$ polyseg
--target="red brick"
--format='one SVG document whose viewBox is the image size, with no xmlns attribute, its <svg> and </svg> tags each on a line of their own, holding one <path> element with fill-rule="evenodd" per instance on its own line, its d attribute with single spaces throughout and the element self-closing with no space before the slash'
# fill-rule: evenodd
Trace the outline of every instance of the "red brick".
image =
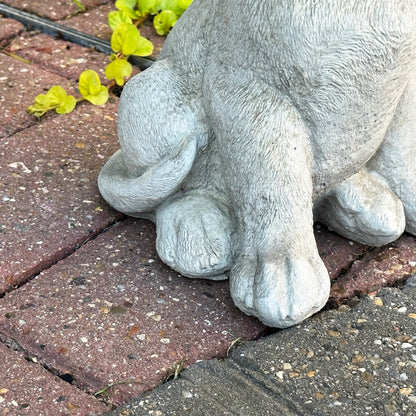
<svg viewBox="0 0 416 416">
<path fill-rule="evenodd" d="M 0 343 L 0 414 L 10 416 L 45 416 L 60 415 L 83 416 L 99 416 L 108 408 L 94 397 L 88 395 L 48 372 L 40 365 L 26 360 L 22 354 L 11 350 Z"/>
<path fill-rule="evenodd" d="M 370 249 L 363 245 L 344 238 L 335 233 L 330 231 L 325 227 L 319 224 L 315 224 L 315 240 L 316 238 L 319 253 L 328 271 L 331 280 L 335 279 L 346 270 L 348 270 L 351 264 L 358 258 Z"/>
<path fill-rule="evenodd" d="M 330 305 L 337 305 L 359 294 L 367 294 L 378 290 L 383 287 L 397 284 L 406 279 L 412 274 L 416 274 L 416 238 L 405 233 L 399 240 L 381 248 L 374 248 L 367 253 L 359 260 L 355 261 L 350 269 L 346 273 L 341 275 L 333 284 L 331 291 Z"/>
<path fill-rule="evenodd" d="M 34 14 L 54 20 L 63 19 L 79 12 L 79 8 L 73 0 L 56 0 L 52 2 L 41 0 L 3 0 L 3 2 L 15 8 L 33 13 Z M 92 8 L 98 5 L 107 3 L 112 0 L 79 0 L 85 7 Z"/>
<path fill-rule="evenodd" d="M 83 70 L 90 69 L 95 70 L 101 77 L 102 82 L 105 82 L 104 71 L 105 67 L 109 62 L 109 57 L 92 49 L 84 47 L 65 41 L 56 39 L 45 34 L 33 35 L 33 32 L 29 32 L 13 40 L 7 48 L 7 51 L 17 55 L 40 67 L 45 70 L 55 73 L 63 77 L 76 81 Z"/>
<path fill-rule="evenodd" d="M 0 138 L 9 136 L 32 125 L 36 124 L 36 119 L 27 113 L 27 107 L 32 104 L 36 95 L 44 93 L 53 85 L 60 85 L 65 88 L 68 92 L 72 92 L 72 86 L 68 80 L 17 59 L 0 53 L 0 109 L 2 116 L 2 122 L 0 125 Z"/>
<path fill-rule="evenodd" d="M 156 254 L 154 225 L 147 221 L 130 219 L 113 227 L 25 285 L 0 299 L 0 331 L 16 341 L 32 355 L 37 356 L 40 362 L 48 363 L 61 372 L 70 373 L 78 384 L 91 391 L 98 390 L 111 383 L 130 381 L 134 384 L 119 384 L 109 390 L 112 402 L 118 404 L 160 383 L 169 373 L 169 368 L 184 359 L 186 367 L 197 360 L 226 356 L 227 349 L 237 337 L 244 340 L 257 338 L 264 330 L 264 326 L 255 319 L 245 315 L 234 306 L 230 297 L 227 281 L 192 280 L 181 276 L 160 262 Z"/>
<path fill-rule="evenodd" d="M 4 46 L 9 40 L 11 38 L 18 35 L 22 30 L 23 28 L 22 24 L 13 19 L 1 18 L 0 16 L 0 46 Z"/>
<path fill-rule="evenodd" d="M 0 178 L 1 182 L 0 197 L 2 208 L 0 214 L 0 291 L 9 290 L 73 251 L 77 246 L 93 236 L 121 216 L 105 206 L 100 196 L 96 182 L 98 173 L 105 161 L 118 147 L 116 139 L 116 115 L 117 101 L 102 108 L 83 103 L 71 114 L 50 118 L 16 134 L 0 143 Z"/>
<path fill-rule="evenodd" d="M 107 40 L 110 40 L 112 31 L 108 24 L 107 16 L 110 11 L 117 10 L 115 7 L 113 2 L 94 8 L 84 13 L 77 14 L 69 19 L 65 19 L 58 22 L 61 24 L 70 27 L 79 31 L 85 33 Z"/>
</svg>

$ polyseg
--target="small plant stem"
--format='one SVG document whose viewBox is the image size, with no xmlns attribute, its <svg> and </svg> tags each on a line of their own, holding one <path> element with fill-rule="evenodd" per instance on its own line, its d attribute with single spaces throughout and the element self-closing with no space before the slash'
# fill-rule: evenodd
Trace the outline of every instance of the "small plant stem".
<svg viewBox="0 0 416 416">
<path fill-rule="evenodd" d="M 111 80 L 106 86 L 109 91 L 111 91 L 115 86 L 116 88 L 117 84 L 115 80 Z"/>
<path fill-rule="evenodd" d="M 78 0 L 72 0 L 78 7 L 81 12 L 85 12 L 86 11 L 86 7 Z"/>
<path fill-rule="evenodd" d="M 237 344 L 241 341 L 241 337 L 239 337 L 237 338 L 232 341 L 227 349 L 227 354 L 226 352 L 227 357 L 229 356 L 232 350 L 236 345 Z"/>
<path fill-rule="evenodd" d="M 138 19 L 134 21 L 134 25 L 137 27 L 138 27 L 149 18 L 149 16 L 151 15 L 147 14 Z"/>
<path fill-rule="evenodd" d="M 108 384 L 107 386 L 100 390 L 92 394 L 96 397 L 102 394 L 107 394 L 108 396 L 107 390 L 115 386 L 123 384 L 147 384 L 145 383 L 133 380 L 123 380 L 125 381 L 121 381 Z"/>
<path fill-rule="evenodd" d="M 27 64 L 32 65 L 32 63 L 26 59 L 19 56 L 13 53 L 5 51 L 3 51 L 1 52 L 11 57 Z"/>
</svg>

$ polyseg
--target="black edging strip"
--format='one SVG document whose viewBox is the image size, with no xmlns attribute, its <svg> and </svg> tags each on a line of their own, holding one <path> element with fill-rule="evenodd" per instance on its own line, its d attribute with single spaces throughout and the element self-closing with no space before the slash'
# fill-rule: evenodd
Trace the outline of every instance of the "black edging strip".
<svg viewBox="0 0 416 416">
<path fill-rule="evenodd" d="M 6 17 L 14 19 L 20 22 L 29 30 L 38 30 L 48 35 L 60 38 L 85 47 L 92 47 L 98 51 L 109 55 L 113 53 L 110 43 L 99 38 L 76 30 L 54 22 L 14 8 L 10 6 L 0 3 L 0 14 Z M 130 56 L 129 61 L 143 70 L 149 68 L 153 63 L 155 59 L 135 56 Z"/>
</svg>

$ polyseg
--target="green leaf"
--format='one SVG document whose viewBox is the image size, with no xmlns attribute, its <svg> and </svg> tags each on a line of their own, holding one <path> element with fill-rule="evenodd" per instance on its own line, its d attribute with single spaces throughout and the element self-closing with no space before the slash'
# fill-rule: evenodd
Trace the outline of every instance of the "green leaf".
<svg viewBox="0 0 416 416">
<path fill-rule="evenodd" d="M 132 55 L 141 56 L 148 56 L 152 54 L 154 47 L 151 41 L 150 41 L 144 37 L 140 36 L 136 49 L 132 54 Z"/>
<path fill-rule="evenodd" d="M 40 117 L 46 113 L 47 111 L 55 109 L 57 113 L 61 114 L 65 114 L 71 112 L 75 107 L 76 103 L 76 99 L 71 95 L 67 95 L 66 91 L 62 87 L 58 86 L 52 86 L 46 94 L 41 94 L 35 97 L 34 104 L 28 107 L 27 111 L 31 114 L 35 115 L 36 117 Z"/>
<path fill-rule="evenodd" d="M 161 0 L 160 3 L 160 10 L 169 10 L 175 12 L 178 18 L 180 17 L 187 8 L 192 2 L 192 0 Z"/>
<path fill-rule="evenodd" d="M 160 0 L 159 5 L 159 9 L 162 10 L 167 10 L 176 11 L 174 10 L 178 8 L 178 1 L 176 0 Z"/>
<path fill-rule="evenodd" d="M 126 56 L 130 55 L 135 49 L 140 37 L 140 33 L 135 25 L 131 24 L 124 23 L 115 29 L 112 35 L 111 40 L 111 46 L 114 52 L 118 53 L 120 52 Z"/>
<path fill-rule="evenodd" d="M 34 104 L 35 107 L 41 109 L 47 109 L 51 107 L 51 102 L 50 97 L 44 94 L 39 94 L 39 95 L 35 97 Z"/>
<path fill-rule="evenodd" d="M 108 99 L 108 91 L 107 87 L 103 86 L 100 81 L 98 74 L 92 70 L 87 70 L 81 73 L 79 81 L 79 90 L 81 94 L 84 98 L 90 102 L 95 105 L 102 105 L 106 103 Z"/>
<path fill-rule="evenodd" d="M 51 109 L 50 105 L 50 101 L 48 97 L 44 94 L 39 94 L 41 95 L 36 96 L 34 102 L 34 104 L 29 106 L 27 109 L 28 113 L 34 115 L 34 116 L 39 118 L 44 115 L 47 111 Z"/>
<path fill-rule="evenodd" d="M 116 30 L 117 27 L 123 23 L 132 23 L 132 19 L 126 15 L 123 11 L 112 11 L 108 13 L 108 23 L 112 30 Z"/>
<path fill-rule="evenodd" d="M 62 87 L 58 86 L 54 86 L 49 89 L 49 90 L 46 95 L 46 96 L 49 100 L 50 106 L 55 106 L 59 105 L 63 103 L 67 96 L 66 92 Z"/>
<path fill-rule="evenodd" d="M 105 72 L 106 77 L 110 80 L 114 79 L 119 86 L 124 85 L 124 78 L 130 76 L 132 72 L 132 67 L 129 62 L 123 59 L 114 60 L 107 65 Z"/>
<path fill-rule="evenodd" d="M 192 2 L 194 0 L 177 0 L 178 5 L 179 9 L 180 7 L 184 12 Z"/>
<path fill-rule="evenodd" d="M 158 1 L 156 0 L 137 0 L 137 7 L 140 12 L 141 15 L 144 16 L 148 14 L 152 14 L 153 15 L 157 13 L 159 9 Z"/>
<path fill-rule="evenodd" d="M 157 33 L 162 36 L 167 35 L 170 30 L 176 22 L 178 18 L 175 12 L 170 10 L 163 10 L 163 11 L 154 17 L 154 22 L 153 20 L 154 27 Z"/>
<path fill-rule="evenodd" d="M 132 24 L 128 24 L 124 23 L 119 26 L 113 33 L 111 39 L 111 45 L 114 52 L 119 53 L 125 56 L 133 55 L 146 56 L 151 54 L 153 50 L 153 46 L 152 43 L 143 37 L 140 36 L 140 33 L 136 26 Z"/>
<path fill-rule="evenodd" d="M 62 101 L 61 105 L 56 108 L 56 112 L 59 114 L 65 114 L 69 113 L 73 111 L 76 105 L 76 100 L 74 96 L 70 95 L 69 95 L 65 97 L 63 103 Z"/>
<path fill-rule="evenodd" d="M 125 15 L 131 18 L 132 19 L 137 19 L 141 17 L 140 12 L 138 12 L 135 8 L 136 4 L 136 0 L 117 0 L 115 3 L 116 8 L 121 11 L 125 13 Z"/>
</svg>

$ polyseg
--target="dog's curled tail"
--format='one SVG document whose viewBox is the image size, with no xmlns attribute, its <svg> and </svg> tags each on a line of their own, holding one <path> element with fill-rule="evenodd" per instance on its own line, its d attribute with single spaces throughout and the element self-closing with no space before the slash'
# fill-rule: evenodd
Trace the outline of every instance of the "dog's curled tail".
<svg viewBox="0 0 416 416">
<path fill-rule="evenodd" d="M 121 150 L 117 151 L 106 163 L 99 174 L 98 181 L 99 190 L 106 201 L 113 207 L 119 211 L 134 217 L 141 217 L 142 214 L 149 213 L 158 205 L 177 190 L 191 169 L 196 156 L 198 145 L 198 138 L 193 135 L 188 135 L 174 151 L 143 172 L 143 174 L 137 177 L 131 177 L 126 169 Z"/>
</svg>

